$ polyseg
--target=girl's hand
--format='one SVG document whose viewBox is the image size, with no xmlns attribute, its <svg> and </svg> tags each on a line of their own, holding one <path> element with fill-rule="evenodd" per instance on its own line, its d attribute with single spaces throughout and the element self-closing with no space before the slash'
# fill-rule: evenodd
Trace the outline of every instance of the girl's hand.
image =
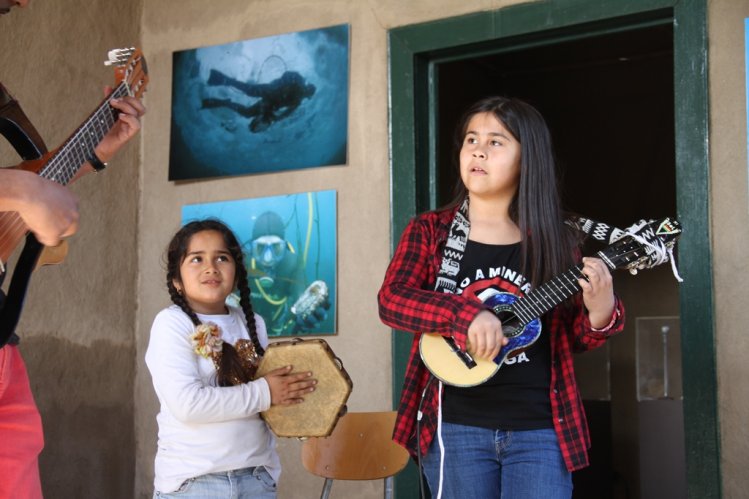
<svg viewBox="0 0 749 499">
<path fill-rule="evenodd" d="M 313 372 L 295 373 L 291 373 L 292 366 L 290 365 L 276 369 L 268 373 L 264 377 L 271 391 L 271 405 L 289 405 L 301 403 L 305 400 L 301 397 L 306 393 L 309 393 L 315 390 L 314 386 L 318 381 L 310 378 Z"/>
<path fill-rule="evenodd" d="M 485 310 L 477 314 L 469 327 L 467 332 L 468 338 L 467 346 L 470 354 L 476 357 L 492 360 L 499 354 L 501 347 L 507 344 L 509 340 L 504 337 L 500 321 L 491 311 Z"/>
<path fill-rule="evenodd" d="M 612 277 L 607 266 L 599 258 L 585 257 L 583 260 L 582 274 L 588 279 L 582 278 L 577 280 L 583 291 L 583 301 L 588 312 L 590 322 L 592 327 L 597 328 L 604 328 L 610 321 L 614 311 L 615 301 Z"/>
</svg>

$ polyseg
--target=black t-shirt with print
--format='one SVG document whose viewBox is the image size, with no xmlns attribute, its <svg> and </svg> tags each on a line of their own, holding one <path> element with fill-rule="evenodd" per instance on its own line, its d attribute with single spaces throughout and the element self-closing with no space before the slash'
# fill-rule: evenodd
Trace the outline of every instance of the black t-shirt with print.
<svg viewBox="0 0 749 499">
<path fill-rule="evenodd" d="M 551 357 L 549 334 L 544 325 L 537 341 L 526 350 L 503 364 L 494 376 L 481 385 L 465 388 L 445 385 L 443 400 L 443 420 L 451 423 L 495 429 L 510 430 L 529 430 L 553 427 L 549 394 Z M 458 277 L 460 294 L 475 297 L 489 287 L 518 296 L 528 292 L 530 287 L 525 278 L 520 272 L 520 243 L 508 245 L 498 245 L 484 244 L 469 240 L 462 260 Z"/>
</svg>

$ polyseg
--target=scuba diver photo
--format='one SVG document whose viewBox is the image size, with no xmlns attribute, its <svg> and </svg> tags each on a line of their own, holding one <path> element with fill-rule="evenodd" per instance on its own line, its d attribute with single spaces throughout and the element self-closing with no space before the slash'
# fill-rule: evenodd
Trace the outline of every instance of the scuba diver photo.
<svg viewBox="0 0 749 499">
<path fill-rule="evenodd" d="M 349 25 L 343 25 L 173 52 L 172 107 L 169 171 L 169 181 L 272 172 L 332 165 L 345 165 L 347 161 L 347 139 L 349 60 Z"/>
</svg>

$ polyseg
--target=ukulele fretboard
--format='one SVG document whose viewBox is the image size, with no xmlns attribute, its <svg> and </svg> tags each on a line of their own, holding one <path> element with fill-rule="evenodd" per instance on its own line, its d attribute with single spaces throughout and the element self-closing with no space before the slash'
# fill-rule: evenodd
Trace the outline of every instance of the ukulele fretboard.
<svg viewBox="0 0 749 499">
<path fill-rule="evenodd" d="M 582 263 L 572 267 L 565 272 L 553 278 L 514 302 L 511 307 L 512 311 L 519 320 L 521 328 L 538 318 L 566 299 L 574 295 L 581 289 L 577 281 L 582 275 Z"/>
</svg>

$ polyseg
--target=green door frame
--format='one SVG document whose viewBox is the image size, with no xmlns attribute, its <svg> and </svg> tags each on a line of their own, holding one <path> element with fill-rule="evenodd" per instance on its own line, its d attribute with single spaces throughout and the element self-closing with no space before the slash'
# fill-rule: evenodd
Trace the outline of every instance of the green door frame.
<svg viewBox="0 0 749 499">
<path fill-rule="evenodd" d="M 679 268 L 685 280 L 680 286 L 680 298 L 687 489 L 690 498 L 718 498 L 721 490 L 712 272 L 709 222 L 707 34 L 707 0 L 545 0 L 442 20 L 392 29 L 389 33 L 390 76 L 391 166 L 391 238 L 395 246 L 410 217 L 436 206 L 435 152 L 437 64 L 451 60 L 627 29 L 665 22 L 674 23 L 674 76 L 677 216 L 685 228 L 679 243 Z M 412 338 L 410 334 L 396 332 L 393 336 L 393 403 L 397 406 Z M 413 469 L 396 480 L 397 497 L 417 497 L 417 479 Z"/>
</svg>

